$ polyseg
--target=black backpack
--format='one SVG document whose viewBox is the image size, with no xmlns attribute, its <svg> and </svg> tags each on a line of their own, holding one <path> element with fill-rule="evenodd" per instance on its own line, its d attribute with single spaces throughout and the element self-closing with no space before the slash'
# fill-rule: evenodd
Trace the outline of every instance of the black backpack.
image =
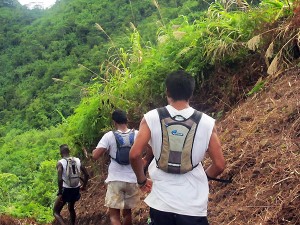
<svg viewBox="0 0 300 225">
<path fill-rule="evenodd" d="M 115 137 L 116 141 L 117 147 L 116 157 L 114 158 L 111 156 L 116 162 L 122 165 L 126 165 L 130 164 L 129 159 L 129 153 L 134 141 L 135 132 L 134 129 L 133 129 L 126 133 L 123 133 L 118 131 L 114 131 L 113 133 Z"/>
</svg>

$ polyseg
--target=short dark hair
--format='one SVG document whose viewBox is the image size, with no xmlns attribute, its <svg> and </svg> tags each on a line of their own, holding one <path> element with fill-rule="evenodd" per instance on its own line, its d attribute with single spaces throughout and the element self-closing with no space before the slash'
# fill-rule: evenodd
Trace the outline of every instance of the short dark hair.
<svg viewBox="0 0 300 225">
<path fill-rule="evenodd" d="M 60 152 L 63 154 L 69 154 L 70 152 L 70 150 L 67 144 L 64 144 L 60 145 Z"/>
<path fill-rule="evenodd" d="M 182 70 L 178 70 L 178 71 L 171 72 L 171 73 L 167 75 L 165 83 L 169 97 L 176 101 L 181 100 L 188 100 L 192 97 L 195 87 L 195 80 L 192 76 L 191 74 Z"/>
<path fill-rule="evenodd" d="M 112 119 L 118 124 L 127 124 L 127 116 L 125 111 L 118 109 L 116 109 L 112 114 Z"/>
</svg>

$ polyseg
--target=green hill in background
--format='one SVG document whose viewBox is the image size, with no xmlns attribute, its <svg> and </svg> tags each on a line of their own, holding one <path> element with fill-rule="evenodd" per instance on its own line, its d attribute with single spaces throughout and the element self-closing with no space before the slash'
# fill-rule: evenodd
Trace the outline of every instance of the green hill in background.
<svg viewBox="0 0 300 225">
<path fill-rule="evenodd" d="M 73 113 L 83 94 L 82 89 L 89 86 L 96 75 L 102 75 L 98 68 L 108 57 L 108 51 L 114 45 L 129 49 L 131 36 L 130 23 L 137 27 L 143 36 L 143 42 L 155 41 L 156 32 L 159 27 L 156 23 L 159 18 L 159 13 L 151 1 L 127 1 L 123 0 L 109 1 L 60 0 L 49 10 L 29 10 L 12 0 L 3 2 L 0 9 L 1 36 L 0 81 L 0 105 L 2 125 L 6 128 L 1 130 L 2 136 L 13 128 L 23 130 L 47 128 L 62 121 L 61 115 L 67 117 Z M 173 2 L 161 1 L 161 5 L 168 5 L 164 14 L 166 20 L 177 17 L 182 9 L 182 1 Z M 102 32 L 95 27 L 96 22 L 106 31 Z M 57 83 L 53 78 L 63 80 Z M 200 9 L 197 3 L 194 7 Z"/>
</svg>

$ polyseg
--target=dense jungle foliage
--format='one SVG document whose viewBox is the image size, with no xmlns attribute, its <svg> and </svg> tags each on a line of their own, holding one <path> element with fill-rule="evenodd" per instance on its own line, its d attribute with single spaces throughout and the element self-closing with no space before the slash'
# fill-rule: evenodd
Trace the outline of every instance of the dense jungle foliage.
<svg viewBox="0 0 300 225">
<path fill-rule="evenodd" d="M 15 0 L 0 0 L 0 120 L 0 212 L 18 217 L 33 217 L 42 222 L 49 222 L 53 220 L 51 208 L 56 195 L 56 174 L 55 167 L 58 157 L 58 145 L 68 143 L 77 155 L 82 155 L 85 149 L 89 154 L 103 132 L 110 128 L 110 113 L 116 107 L 128 110 L 132 122 L 138 122 L 146 111 L 163 103 L 164 99 L 164 90 L 163 81 L 166 74 L 175 69 L 184 69 L 192 73 L 200 86 L 202 81 L 208 78 L 213 69 L 221 65 L 235 65 L 257 51 L 265 56 L 270 75 L 289 64 L 293 40 L 300 35 L 296 27 L 278 29 L 276 35 L 270 30 L 260 34 L 258 30 L 266 24 L 280 23 L 283 18 L 296 18 L 299 14 L 293 1 L 265 0 L 258 2 L 237 1 L 231 0 L 226 1 L 172 0 L 100 0 L 60 0 L 51 8 L 46 10 L 36 9 L 30 10 L 22 6 Z M 258 83 L 249 94 L 259 90 L 263 83 Z M 260 46 L 267 46 L 263 52 Z M 277 39 L 282 40 L 279 45 Z"/>
</svg>

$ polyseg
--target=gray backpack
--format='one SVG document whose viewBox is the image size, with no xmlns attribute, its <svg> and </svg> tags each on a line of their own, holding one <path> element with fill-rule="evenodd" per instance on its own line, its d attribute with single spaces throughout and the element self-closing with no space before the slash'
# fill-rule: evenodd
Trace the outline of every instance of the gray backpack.
<svg viewBox="0 0 300 225">
<path fill-rule="evenodd" d="M 80 171 L 77 166 L 77 164 L 73 156 L 68 158 L 63 158 L 67 161 L 66 170 L 66 180 L 63 181 L 70 187 L 77 187 L 79 185 L 80 181 Z"/>
<path fill-rule="evenodd" d="M 177 116 L 171 117 L 166 107 L 162 107 L 157 109 L 159 116 L 161 124 L 162 136 L 162 143 L 160 157 L 156 159 L 157 167 L 164 171 L 168 173 L 181 174 L 188 172 L 195 168 L 198 164 L 193 166 L 192 159 L 192 152 L 194 140 L 198 125 L 202 116 L 202 113 L 196 110 L 194 112 L 192 116 L 187 119 L 181 116 Z"/>
</svg>

